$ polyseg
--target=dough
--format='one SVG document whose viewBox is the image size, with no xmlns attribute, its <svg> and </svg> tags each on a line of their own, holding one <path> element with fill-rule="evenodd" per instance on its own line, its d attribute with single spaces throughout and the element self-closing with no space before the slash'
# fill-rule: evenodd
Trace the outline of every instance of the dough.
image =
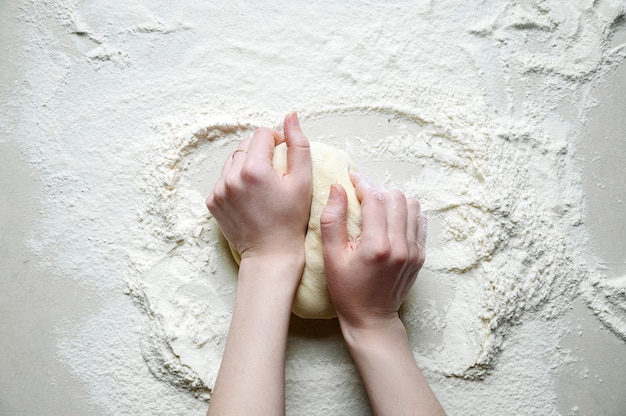
<svg viewBox="0 0 626 416">
<path fill-rule="evenodd" d="M 346 189 L 348 198 L 348 211 L 347 218 L 349 239 L 354 240 L 360 235 L 360 216 L 361 208 L 351 181 L 349 177 L 349 171 L 356 171 L 356 167 L 346 152 L 323 143 L 311 142 L 313 184 L 310 217 L 305 242 L 306 264 L 296 294 L 292 308 L 292 312 L 301 318 L 316 319 L 329 319 L 336 316 L 336 312 L 328 291 L 324 272 L 323 253 L 320 225 L 320 216 L 327 202 L 331 184 L 340 184 Z M 287 146 L 283 143 L 275 147 L 273 159 L 274 168 L 278 171 L 285 171 L 287 167 Z M 240 259 L 239 255 L 231 245 L 231 252 L 239 265 Z"/>
</svg>

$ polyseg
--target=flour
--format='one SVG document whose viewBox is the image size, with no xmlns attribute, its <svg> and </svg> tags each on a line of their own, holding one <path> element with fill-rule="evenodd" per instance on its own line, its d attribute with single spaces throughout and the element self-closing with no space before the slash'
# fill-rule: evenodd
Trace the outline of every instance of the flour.
<svg viewBox="0 0 626 416">
<path fill-rule="evenodd" d="M 540 309 L 547 317 L 559 314 L 568 303 L 558 302 L 543 306 L 551 300 L 571 298 L 585 273 L 584 267 L 574 262 L 570 254 L 575 250 L 567 241 L 567 223 L 558 226 L 563 215 L 553 209 L 560 202 L 547 194 L 559 188 L 556 180 L 546 183 L 546 171 L 555 171 L 561 148 L 551 153 L 538 144 L 528 144 L 529 130 L 489 124 L 489 120 L 477 114 L 462 118 L 445 114 L 412 113 L 401 109 L 360 107 L 346 112 L 332 111 L 334 123 L 327 122 L 328 113 L 310 114 L 321 126 L 342 124 L 338 115 L 346 117 L 345 125 L 365 118 L 378 125 L 388 124 L 389 133 L 375 139 L 363 137 L 374 132 L 369 128 L 352 136 L 336 137 L 328 126 L 323 138 L 352 152 L 362 171 L 388 177 L 387 184 L 420 199 L 427 216 L 440 225 L 423 274 L 436 286 L 453 288 L 453 296 L 445 300 L 443 324 L 435 329 L 443 334 L 443 343 L 432 348 L 416 340 L 416 354 L 422 365 L 446 375 L 467 378 L 483 378 L 500 349 L 508 327 L 517 322 L 525 311 Z M 198 376 L 188 381 L 204 390 L 213 388 L 227 329 L 227 318 L 233 300 L 222 294 L 226 272 L 217 264 L 217 257 L 229 258 L 228 250 L 218 244 L 217 226 L 203 208 L 204 195 L 195 189 L 193 183 L 202 172 L 219 171 L 213 157 L 219 154 L 224 158 L 234 149 L 238 138 L 251 133 L 252 122 L 243 121 L 237 124 L 212 124 L 194 132 L 172 133 L 164 148 L 158 149 L 161 161 L 149 176 L 147 209 L 141 216 L 149 227 L 143 235 L 152 236 L 146 246 L 156 247 L 158 263 L 150 264 L 134 284 L 139 288 L 135 292 L 150 315 L 158 316 L 164 334 L 152 338 L 152 342 L 167 342 L 171 347 L 170 356 L 146 354 L 148 360 L 180 361 L 180 368 L 191 368 Z M 422 290 L 405 304 L 403 316 L 410 332 L 415 332 L 423 316 L 434 312 L 425 302 L 436 296 L 437 291 Z M 405 179 L 397 182 L 392 174 L 385 175 L 388 164 L 401 162 L 411 169 Z M 211 159 L 198 168 L 196 160 L 210 155 Z M 175 383 L 186 383 L 175 373 L 170 373 Z M 536 195 L 542 187 L 548 192 Z M 215 288 L 215 279 L 223 288 Z"/>
<path fill-rule="evenodd" d="M 529 364 L 533 350 L 517 351 L 507 340 L 520 338 L 513 327 L 532 321 L 523 331 L 543 331 L 537 320 L 557 321 L 581 290 L 590 307 L 609 328 L 624 337 L 624 279 L 607 277 L 585 254 L 584 199 L 573 154 L 586 114 L 594 103 L 588 91 L 626 57 L 626 46 L 608 42 L 623 27 L 624 5 L 618 1 L 471 2 L 322 3 L 318 10 L 296 3 L 204 5 L 140 1 L 133 5 L 116 2 L 24 2 L 21 26 L 28 48 L 18 53 L 29 65 L 10 105 L 19 127 L 3 136 L 21 145 L 46 187 L 41 221 L 28 246 L 57 271 L 99 290 L 118 288 L 122 280 L 136 306 L 141 352 L 152 375 L 175 389 L 167 395 L 169 415 L 189 410 L 188 391 L 205 407 L 215 382 L 228 329 L 236 285 L 236 267 L 204 202 L 225 160 L 240 139 L 262 125 L 274 126 L 289 110 L 298 110 L 308 137 L 347 150 L 363 171 L 385 186 L 398 188 L 419 199 L 430 220 L 426 265 L 401 312 L 418 361 L 450 413 L 514 414 L 521 403 L 532 403 L 538 414 L 556 414 L 554 385 L 545 368 L 524 369 L 530 376 L 520 378 L 513 363 Z M 335 324 L 314 322 L 309 325 L 292 323 L 286 374 L 289 413 L 300 414 L 366 414 L 370 410 Z M 113 318 L 92 320 L 109 322 L 107 340 L 80 347 L 64 340 L 60 355 L 89 386 L 94 402 L 153 403 L 155 398 L 146 392 L 147 374 L 126 367 L 134 350 L 117 346 L 128 338 L 114 336 Z M 507 391 L 490 384 L 491 379 L 524 393 L 517 403 L 495 400 Z M 110 362 L 92 362 L 85 357 L 98 354 L 112 356 Z M 83 330 L 96 332 L 98 325 L 89 324 Z M 113 415 L 127 411 L 105 407 Z"/>
<path fill-rule="evenodd" d="M 611 278 L 600 275 L 596 275 L 583 282 L 582 293 L 589 306 L 603 323 L 622 339 L 626 341 L 626 276 L 622 276 L 615 278 Z"/>
</svg>

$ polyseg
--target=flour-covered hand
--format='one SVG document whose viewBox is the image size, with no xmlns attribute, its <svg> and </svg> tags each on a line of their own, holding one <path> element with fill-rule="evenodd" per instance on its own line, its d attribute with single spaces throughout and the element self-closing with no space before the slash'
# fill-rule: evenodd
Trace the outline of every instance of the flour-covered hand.
<svg viewBox="0 0 626 416">
<path fill-rule="evenodd" d="M 284 133 L 268 128 L 258 128 L 252 137 L 241 141 L 238 148 L 226 161 L 220 177 L 206 202 L 208 208 L 217 221 L 226 238 L 242 256 L 242 260 L 251 257 L 267 256 L 304 255 L 304 240 L 310 211 L 312 187 L 311 158 L 309 142 L 301 130 L 296 113 L 291 113 L 284 118 Z M 272 161 L 274 146 L 286 141 L 288 164 L 286 172 L 278 172 L 273 168 Z"/>
</svg>

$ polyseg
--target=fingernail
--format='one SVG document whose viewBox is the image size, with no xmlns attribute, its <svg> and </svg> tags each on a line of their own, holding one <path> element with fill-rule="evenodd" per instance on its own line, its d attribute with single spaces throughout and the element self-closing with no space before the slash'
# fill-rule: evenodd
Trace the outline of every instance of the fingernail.
<svg viewBox="0 0 626 416">
<path fill-rule="evenodd" d="M 289 119 L 290 123 L 295 126 L 299 126 L 299 119 L 297 113 L 295 111 L 291 113 Z"/>
<path fill-rule="evenodd" d="M 338 201 L 341 199 L 341 195 L 336 185 L 332 185 L 330 186 L 329 201 Z"/>
</svg>

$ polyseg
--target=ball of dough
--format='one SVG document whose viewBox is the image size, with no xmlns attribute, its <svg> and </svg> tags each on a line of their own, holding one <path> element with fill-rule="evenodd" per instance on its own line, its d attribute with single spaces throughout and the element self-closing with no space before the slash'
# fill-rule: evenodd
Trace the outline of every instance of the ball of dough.
<svg viewBox="0 0 626 416">
<path fill-rule="evenodd" d="M 306 261 L 302 277 L 298 287 L 292 308 L 292 312 L 301 318 L 314 319 L 330 319 L 337 315 L 328 291 L 324 271 L 323 252 L 320 225 L 320 217 L 327 202 L 331 184 L 341 184 L 347 192 L 348 201 L 347 225 L 349 238 L 354 241 L 360 234 L 360 218 L 361 208 L 352 183 L 349 177 L 349 171 L 356 171 L 356 167 L 350 158 L 347 152 L 325 144 L 316 142 L 310 142 L 312 159 L 312 198 L 309 222 L 305 240 L 305 249 Z M 277 172 L 287 171 L 287 150 L 285 142 L 275 147 L 273 158 L 273 166 Z M 231 247 L 231 251 L 236 261 L 240 263 L 240 255 Z"/>
</svg>

